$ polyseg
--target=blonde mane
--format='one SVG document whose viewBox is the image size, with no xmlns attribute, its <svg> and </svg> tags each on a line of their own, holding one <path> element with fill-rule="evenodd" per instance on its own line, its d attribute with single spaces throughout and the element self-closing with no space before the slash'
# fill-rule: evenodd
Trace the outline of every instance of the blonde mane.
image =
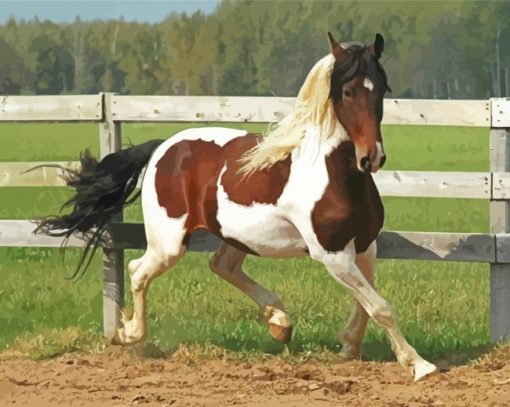
<svg viewBox="0 0 510 407">
<path fill-rule="evenodd" d="M 293 111 L 280 121 L 269 128 L 267 134 L 261 138 L 258 144 L 246 153 L 241 159 L 242 166 L 240 171 L 244 176 L 249 175 L 255 171 L 269 167 L 277 162 L 286 158 L 296 147 L 300 146 L 305 135 L 307 126 L 317 124 L 320 128 L 321 139 L 326 139 L 334 133 L 337 121 L 329 95 L 330 91 L 330 80 L 335 60 L 334 55 L 330 54 L 317 62 L 310 71 L 298 94 Z"/>
</svg>

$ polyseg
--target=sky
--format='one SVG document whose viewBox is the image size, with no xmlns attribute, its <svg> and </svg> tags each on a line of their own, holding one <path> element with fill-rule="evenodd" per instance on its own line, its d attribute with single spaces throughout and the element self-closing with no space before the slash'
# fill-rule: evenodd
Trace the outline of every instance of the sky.
<svg viewBox="0 0 510 407">
<path fill-rule="evenodd" d="M 96 19 L 116 19 L 122 17 L 127 21 L 156 22 L 163 20 L 171 12 L 184 12 L 191 14 L 198 9 L 210 14 L 221 0 L 112 0 L 59 0 L 55 1 L 39 0 L 0 0 L 0 24 L 4 24 L 10 17 L 28 20 L 36 16 L 41 20 L 48 19 L 58 23 L 74 21 L 77 14 L 84 21 Z"/>
</svg>

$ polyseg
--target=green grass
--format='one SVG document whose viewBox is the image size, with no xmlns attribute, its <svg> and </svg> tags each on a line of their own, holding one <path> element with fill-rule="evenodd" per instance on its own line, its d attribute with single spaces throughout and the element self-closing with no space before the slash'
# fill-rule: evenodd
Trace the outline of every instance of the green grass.
<svg viewBox="0 0 510 407">
<path fill-rule="evenodd" d="M 72 272 L 80 251 L 68 250 L 64 265 L 58 250 L 26 248 L 0 248 L 0 348 L 29 349 L 34 357 L 47 357 L 66 351 L 85 348 L 99 342 L 102 318 L 100 261 L 96 258 L 85 276 L 73 282 L 66 279 Z M 488 341 L 489 280 L 487 264 L 468 263 L 402 261 L 379 260 L 377 287 L 395 308 L 403 333 L 423 355 L 434 359 L 471 351 Z M 257 322 L 257 309 L 248 299 L 208 270 L 206 253 L 189 253 L 176 267 L 155 281 L 148 296 L 150 340 L 163 349 L 175 349 L 182 343 L 214 344 L 240 353 L 281 352 L 284 348 L 270 338 L 264 325 Z M 282 296 L 295 324 L 294 340 L 289 346 L 290 353 L 300 355 L 327 349 L 335 351 L 340 348 L 335 336 L 349 314 L 350 300 L 345 290 L 337 285 L 319 265 L 308 259 L 272 260 L 249 257 L 245 269 L 258 281 Z M 488 130 L 437 127 L 389 126 L 384 129 L 385 146 L 388 156 L 387 169 L 454 171 L 488 171 Z M 0 131 L 0 161 L 36 161 L 75 160 L 80 150 L 90 148 L 97 154 L 97 126 L 87 124 L 38 125 L 34 124 L 1 124 Z M 385 198 L 386 229 L 401 230 L 488 232 L 488 202 L 478 200 Z M 71 191 L 59 188 L 0 188 L 0 218 L 21 219 L 55 213 Z M 153 138 L 165 138 L 184 126 L 133 124 L 124 126 L 124 140 L 136 143 Z M 367 357 L 378 359 L 392 357 L 392 352 L 383 331 L 371 324 L 364 343 Z M 126 210 L 127 220 L 141 220 L 139 204 Z M 236 125 L 253 131 L 264 130 L 264 125 Z M 140 254 L 128 250 L 128 258 Z"/>
</svg>

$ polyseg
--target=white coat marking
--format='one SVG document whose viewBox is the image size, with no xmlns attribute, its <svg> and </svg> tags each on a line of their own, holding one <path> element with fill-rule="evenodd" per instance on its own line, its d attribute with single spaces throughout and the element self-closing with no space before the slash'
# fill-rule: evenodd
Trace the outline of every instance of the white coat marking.
<svg viewBox="0 0 510 407">
<path fill-rule="evenodd" d="M 373 91 L 374 87 L 374 85 L 372 81 L 367 77 L 364 78 L 363 86 L 369 90 L 369 91 Z"/>
<path fill-rule="evenodd" d="M 376 157 L 373 163 L 373 165 L 379 168 L 382 157 L 384 155 L 384 151 L 383 150 L 382 145 L 380 142 L 376 142 L 376 149 L 377 149 L 376 153 Z"/>
</svg>

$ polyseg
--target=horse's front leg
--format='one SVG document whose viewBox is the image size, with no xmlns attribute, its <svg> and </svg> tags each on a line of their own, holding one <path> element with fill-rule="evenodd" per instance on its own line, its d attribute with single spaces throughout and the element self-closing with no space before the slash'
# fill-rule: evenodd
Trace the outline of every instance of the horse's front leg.
<svg viewBox="0 0 510 407">
<path fill-rule="evenodd" d="M 356 253 L 353 240 L 351 240 L 344 250 L 333 253 L 316 246 L 310 250 L 311 257 L 323 263 L 328 271 L 336 281 L 345 286 L 357 301 L 361 304 L 368 314 L 376 323 L 385 328 L 392 344 L 392 348 L 399 362 L 407 369 L 414 373 L 414 380 L 417 381 L 437 371 L 436 366 L 424 360 L 406 340 L 399 330 L 393 313 L 387 301 L 380 296 L 366 279 L 356 263 Z"/>
<path fill-rule="evenodd" d="M 338 336 L 343 345 L 341 355 L 347 360 L 356 358 L 360 356 L 362 347 L 362 342 L 366 329 L 369 316 L 361 304 L 353 297 L 351 314 L 345 326 Z M 376 249 L 376 242 L 374 241 L 369 246 L 365 252 L 356 255 L 356 264 L 367 281 L 372 286 L 374 286 L 375 280 L 374 269 L 375 271 Z"/>
</svg>

